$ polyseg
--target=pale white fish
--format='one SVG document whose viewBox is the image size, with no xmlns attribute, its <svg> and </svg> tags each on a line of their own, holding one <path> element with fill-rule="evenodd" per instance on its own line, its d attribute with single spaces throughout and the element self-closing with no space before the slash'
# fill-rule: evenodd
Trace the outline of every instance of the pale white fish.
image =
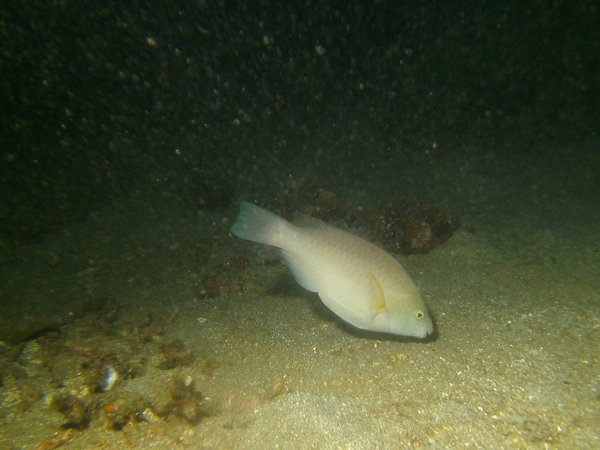
<svg viewBox="0 0 600 450">
<path fill-rule="evenodd" d="M 398 261 L 377 246 L 357 236 L 326 224 L 318 219 L 302 215 L 293 224 L 274 214 L 251 203 L 242 201 L 238 218 L 231 228 L 232 233 L 241 238 L 279 248 L 284 259 L 298 283 L 307 290 L 317 293 L 325 305 L 344 321 L 360 329 L 391 334 L 424 338 L 433 332 L 433 325 L 425 305 L 416 286 Z"/>
</svg>

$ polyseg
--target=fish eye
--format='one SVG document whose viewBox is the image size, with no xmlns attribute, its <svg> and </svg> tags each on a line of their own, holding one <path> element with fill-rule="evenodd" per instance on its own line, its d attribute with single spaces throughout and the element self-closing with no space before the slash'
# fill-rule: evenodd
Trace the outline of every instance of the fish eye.
<svg viewBox="0 0 600 450">
<path fill-rule="evenodd" d="M 415 313 L 415 317 L 418 319 L 422 319 L 424 316 L 425 315 L 424 312 L 419 310 Z"/>
</svg>

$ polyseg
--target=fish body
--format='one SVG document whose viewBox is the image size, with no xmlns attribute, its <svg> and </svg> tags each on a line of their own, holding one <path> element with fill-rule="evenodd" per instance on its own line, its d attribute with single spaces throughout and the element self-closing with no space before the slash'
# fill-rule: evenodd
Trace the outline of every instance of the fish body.
<svg viewBox="0 0 600 450">
<path fill-rule="evenodd" d="M 418 289 L 400 263 L 382 249 L 366 240 L 306 215 L 302 215 L 293 223 L 251 203 L 242 201 L 238 218 L 231 228 L 232 233 L 241 238 L 279 248 L 284 259 L 298 283 L 307 290 L 317 293 L 325 305 L 345 322 L 364 330 L 424 338 L 433 332 L 433 324 Z"/>
</svg>

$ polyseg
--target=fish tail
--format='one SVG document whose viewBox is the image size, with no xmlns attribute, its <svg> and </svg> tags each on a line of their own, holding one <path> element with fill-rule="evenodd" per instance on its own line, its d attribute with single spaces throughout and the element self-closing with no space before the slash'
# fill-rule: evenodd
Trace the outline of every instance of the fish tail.
<svg viewBox="0 0 600 450">
<path fill-rule="evenodd" d="M 231 232 L 238 237 L 255 242 L 283 248 L 285 240 L 286 231 L 291 227 L 291 224 L 282 218 L 267 210 L 245 201 L 240 201 L 240 212 L 235 222 L 231 228 Z"/>
</svg>

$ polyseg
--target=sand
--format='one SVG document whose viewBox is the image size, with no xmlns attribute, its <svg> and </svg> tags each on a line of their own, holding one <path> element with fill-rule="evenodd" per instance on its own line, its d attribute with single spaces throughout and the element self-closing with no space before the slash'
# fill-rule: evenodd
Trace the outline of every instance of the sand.
<svg viewBox="0 0 600 450">
<path fill-rule="evenodd" d="M 235 203 L 212 213 L 162 201 L 146 185 L 38 244 L 19 247 L 2 261 L 3 370 L 0 391 L 0 447 L 8 448 L 165 448 L 594 448 L 600 443 L 600 254 L 598 192 L 598 141 L 567 145 L 533 144 L 521 154 L 512 148 L 476 148 L 472 155 L 457 157 L 439 150 L 357 168 L 365 177 L 350 184 L 340 183 L 335 193 L 362 205 L 401 195 L 451 210 L 461 216 L 462 226 L 450 240 L 427 255 L 398 257 L 420 288 L 436 323 L 436 335 L 423 341 L 355 333 L 322 308 L 317 297 L 298 288 L 285 267 L 227 232 L 237 210 Z M 89 423 L 79 429 L 64 430 L 65 417 L 52 406 L 52 398 L 70 391 L 89 407 Z M 212 298 L 202 297 L 203 274 L 225 269 L 243 256 L 247 268 L 236 272 L 234 288 Z M 175 383 L 186 378 L 203 397 L 199 420 L 186 421 L 181 409 L 170 408 Z M 85 373 L 99 354 L 120 373 L 116 384 L 105 392 L 91 389 Z M 130 404 L 142 402 L 119 430 L 106 414 L 120 400 Z M 164 344 L 177 338 L 194 356 L 165 363 Z M 46 318 L 50 322 L 15 342 L 8 341 L 24 324 L 23 317 L 33 322 Z"/>
</svg>

